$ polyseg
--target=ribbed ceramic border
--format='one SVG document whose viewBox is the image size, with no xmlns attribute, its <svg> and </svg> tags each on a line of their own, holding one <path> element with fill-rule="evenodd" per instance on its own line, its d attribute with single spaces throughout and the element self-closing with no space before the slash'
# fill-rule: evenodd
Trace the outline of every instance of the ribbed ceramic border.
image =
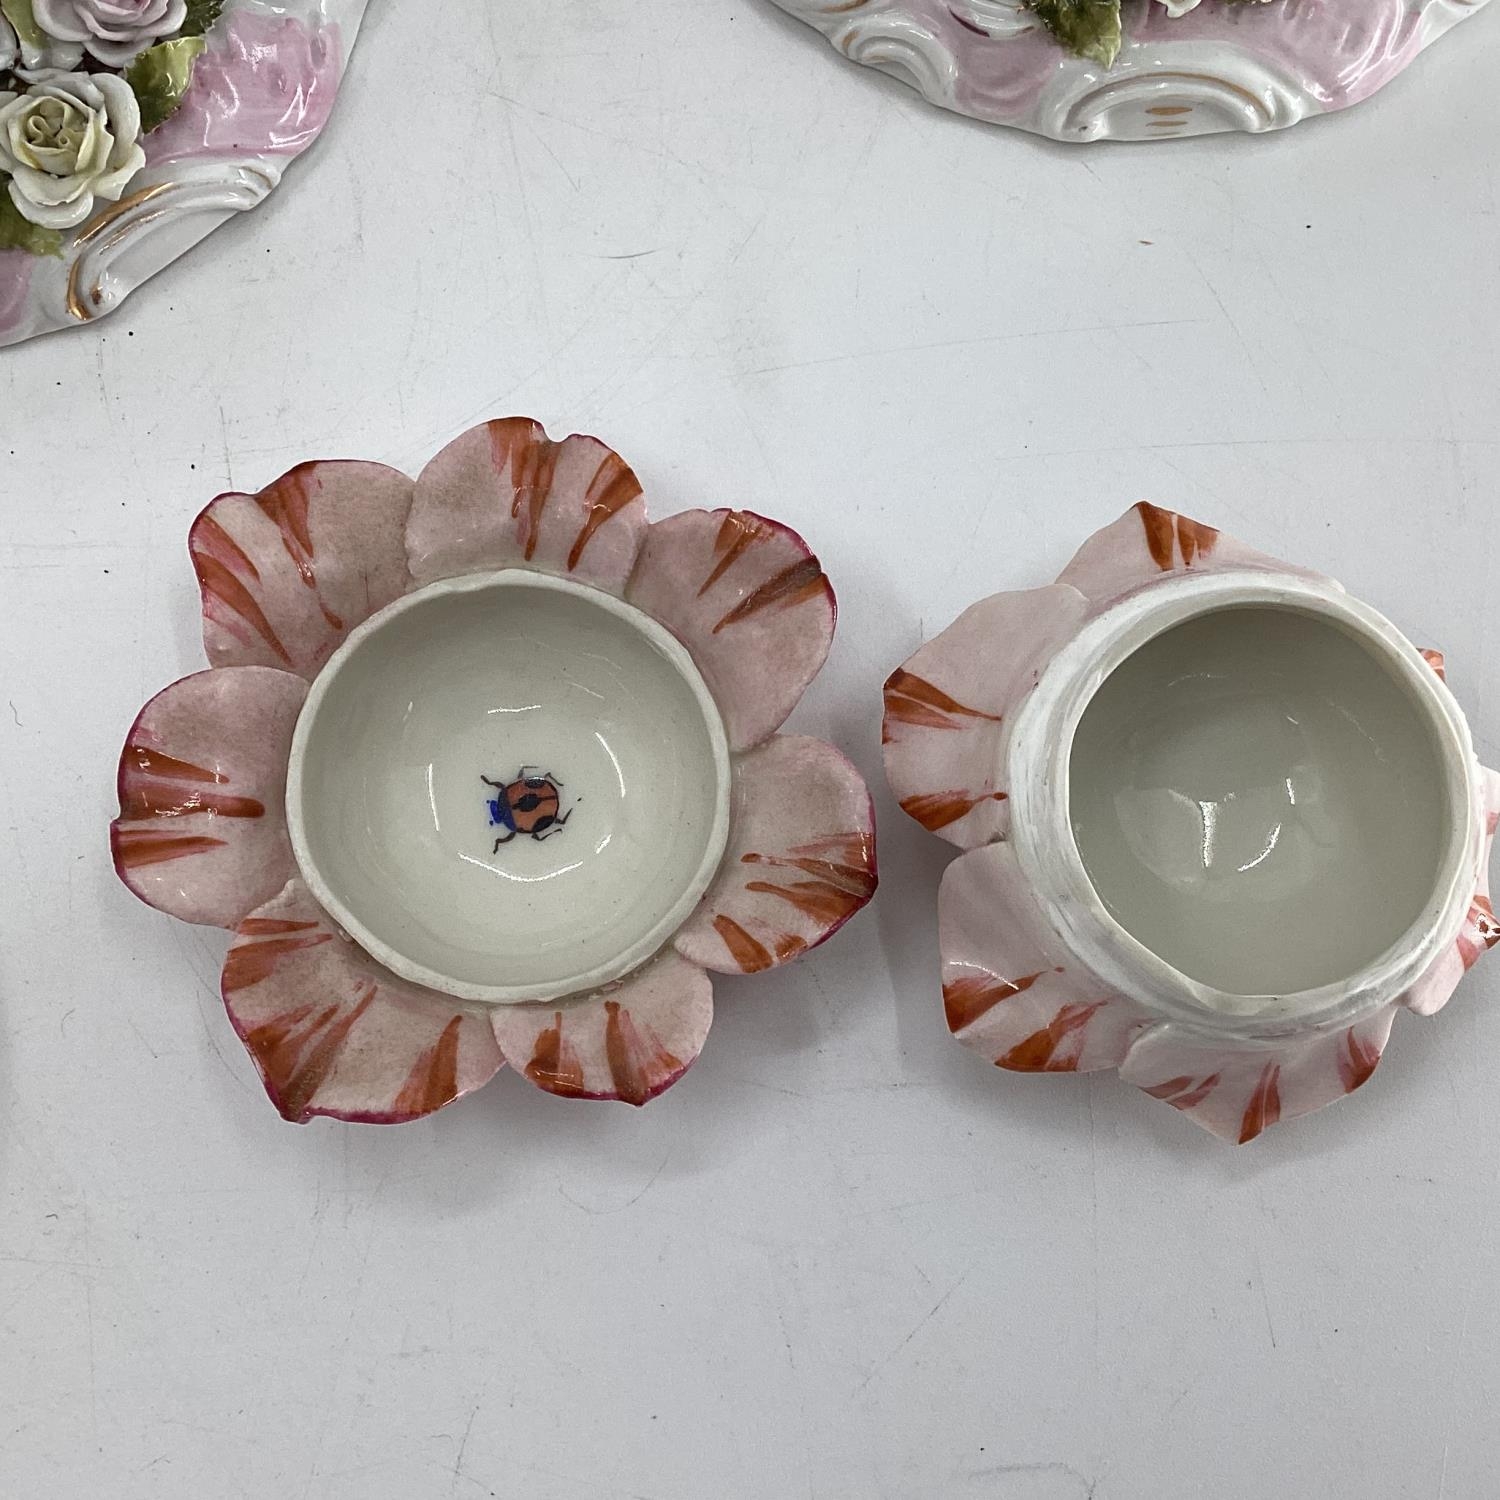
<svg viewBox="0 0 1500 1500">
<path fill-rule="evenodd" d="M 1153 0 L 1127 0 L 1127 42 L 1112 69 L 1065 55 L 1015 0 L 774 0 L 781 8 L 818 29 L 847 57 L 907 82 L 940 107 L 1068 142 L 1176 138 L 1235 130 L 1264 133 L 1360 102 L 1398 75 L 1433 41 L 1487 4 L 1487 0 L 1274 0 L 1274 4 L 1225 7 L 1212 0 L 1175 21 Z"/>
<path fill-rule="evenodd" d="M 210 36 L 210 48 L 199 68 L 223 53 L 223 95 L 210 88 L 207 68 L 189 92 L 179 116 L 145 139 L 148 163 L 118 204 L 107 204 L 68 238 L 62 259 L 0 251 L 0 347 L 56 330 L 86 324 L 115 310 L 139 286 L 175 261 L 235 214 L 258 206 L 279 184 L 287 164 L 311 144 L 325 124 L 369 0 L 233 0 Z M 224 95 L 234 100 L 233 109 L 219 108 Z"/>
</svg>

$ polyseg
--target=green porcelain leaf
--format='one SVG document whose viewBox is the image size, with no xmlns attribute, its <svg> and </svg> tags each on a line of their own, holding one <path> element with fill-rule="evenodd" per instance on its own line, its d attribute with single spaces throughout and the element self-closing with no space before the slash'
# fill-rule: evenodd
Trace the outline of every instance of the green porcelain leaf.
<svg viewBox="0 0 1500 1500">
<path fill-rule="evenodd" d="M 225 0 L 188 0 L 186 19 L 178 35 L 184 37 L 193 37 L 205 35 L 218 20 L 224 8 Z"/>
<path fill-rule="evenodd" d="M 33 224 L 21 214 L 10 195 L 7 178 L 0 177 L 0 250 L 19 250 L 33 255 L 62 257 L 63 249 L 61 232 Z"/>
<path fill-rule="evenodd" d="M 19 38 L 29 45 L 42 47 L 48 40 L 35 21 L 31 0 L 0 0 L 0 12 L 10 23 Z"/>
<path fill-rule="evenodd" d="M 140 108 L 142 134 L 152 130 L 176 113 L 191 82 L 196 59 L 207 47 L 202 36 L 189 36 L 158 44 L 141 53 L 130 65 L 124 76 L 135 94 Z"/>
<path fill-rule="evenodd" d="M 1062 44 L 1079 56 L 1095 61 L 1106 67 L 1111 66 L 1119 55 L 1123 40 L 1121 10 L 1121 0 L 1027 0 L 1028 7 Z"/>
</svg>

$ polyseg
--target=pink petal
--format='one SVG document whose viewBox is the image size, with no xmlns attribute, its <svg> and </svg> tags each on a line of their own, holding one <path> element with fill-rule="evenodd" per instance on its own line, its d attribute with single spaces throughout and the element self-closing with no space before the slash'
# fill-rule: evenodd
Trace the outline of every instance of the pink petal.
<svg viewBox="0 0 1500 1500">
<path fill-rule="evenodd" d="M 1134 1036 L 1149 1020 L 1132 1002 L 1110 991 L 1075 962 L 1042 915 L 1010 845 L 999 843 L 971 851 L 949 865 L 941 886 L 939 904 L 939 940 L 942 957 L 945 1014 L 952 1034 L 1001 1067 L 1022 1072 L 1094 1071 L 1118 1066 Z"/>
<path fill-rule="evenodd" d="M 193 524 L 189 544 L 201 589 L 206 650 L 214 665 L 274 665 L 311 679 L 353 627 L 409 590 L 403 537 L 413 488 L 411 479 L 382 465 L 359 462 L 314 462 L 299 466 L 257 494 L 227 494 L 213 501 Z"/>
<path fill-rule="evenodd" d="M 675 1083 L 698 1057 L 712 1023 L 712 983 L 703 970 L 668 950 L 622 981 L 591 996 L 554 1005 L 494 1006 L 491 1020 L 504 1059 L 544 1091 L 563 1096 L 644 1104 Z"/>
<path fill-rule="evenodd" d="M 1485 769 L 1482 810 L 1483 834 L 1475 889 L 1459 938 L 1431 967 L 1402 999 L 1417 1014 L 1432 1015 L 1443 1008 L 1467 972 L 1500 943 L 1500 924 L 1491 901 L 1490 864 L 1497 829 L 1500 825 L 1500 774 Z"/>
<path fill-rule="evenodd" d="M 828 939 L 873 897 L 877 882 L 873 811 L 867 788 L 855 767 L 833 747 L 810 737 L 778 736 L 736 759 L 731 834 L 719 877 L 674 940 L 678 951 L 694 963 L 725 973 L 758 972 L 793 958 Z"/>
<path fill-rule="evenodd" d="M 669 627 L 688 648 L 720 706 L 732 750 L 745 750 L 769 736 L 784 722 L 828 656 L 836 618 L 835 597 L 819 563 L 800 536 L 781 525 L 749 512 L 689 511 L 651 526 L 625 597 Z"/>
<path fill-rule="evenodd" d="M 640 483 L 623 459 L 595 438 L 576 435 L 554 444 L 540 424 L 527 418 L 496 420 L 462 434 L 432 460 L 419 478 L 407 534 L 411 570 L 418 583 L 479 571 L 528 566 L 621 593 L 633 567 L 647 525 Z"/>
<path fill-rule="evenodd" d="M 1079 629 L 1087 603 L 1073 588 L 1055 585 L 1041 590 L 1001 594 L 977 603 L 900 667 L 885 684 L 884 751 L 888 780 L 903 810 L 928 829 L 962 848 L 973 848 L 1004 836 L 1009 830 L 1008 789 L 1001 785 L 1003 727 L 1035 685 L 1049 660 Z"/>
<path fill-rule="evenodd" d="M 1230 1048 L 1188 1035 L 1169 1022 L 1150 1029 L 1135 1039 L 1120 1070 L 1122 1078 L 1187 1115 L 1191 1120 L 1230 1142 L 1245 1144 L 1273 1125 L 1312 1112 L 1361 1088 L 1374 1072 L 1387 1045 L 1395 1011 L 1394 1004 L 1350 1027 L 1280 1045 L 1256 1049 Z"/>
<path fill-rule="evenodd" d="M 1092 616 L 1141 587 L 1177 574 L 1235 569 L 1270 570 L 1318 579 L 1321 575 L 1288 565 L 1250 548 L 1211 527 L 1142 501 L 1117 522 L 1090 536 L 1057 580 L 1074 587 L 1090 601 Z"/>
<path fill-rule="evenodd" d="M 295 870 L 284 814 L 286 768 L 292 734 L 308 687 L 305 681 L 286 672 L 260 667 L 233 667 L 200 673 L 171 685 L 145 706 L 128 735 L 117 772 L 120 813 L 111 830 L 112 851 L 118 875 L 143 901 L 184 920 L 229 927 L 283 888 Z"/>
<path fill-rule="evenodd" d="M 254 1060 L 273 1103 L 287 1120 L 301 1124 L 318 1115 L 369 1123 L 400 1123 L 428 1115 L 487 1082 L 504 1063 L 485 1015 L 447 997 L 410 984 L 384 970 L 338 931 L 298 880 L 292 880 L 279 895 L 241 923 L 225 960 L 221 984 L 230 1019 Z"/>
</svg>

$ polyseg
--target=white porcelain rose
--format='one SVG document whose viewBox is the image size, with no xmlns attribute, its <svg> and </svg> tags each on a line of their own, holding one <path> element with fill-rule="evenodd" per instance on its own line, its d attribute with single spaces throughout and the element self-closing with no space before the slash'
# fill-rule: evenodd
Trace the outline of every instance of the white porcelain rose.
<svg viewBox="0 0 1500 1500">
<path fill-rule="evenodd" d="M 92 56 L 109 67 L 123 68 L 147 46 L 180 30 L 186 19 L 186 0 L 33 0 L 33 12 L 37 25 L 51 37 L 80 45 Z"/>
<path fill-rule="evenodd" d="M 4 16 L 0 14 L 0 73 L 14 66 L 18 51 L 18 42 L 15 32 Z"/>
<path fill-rule="evenodd" d="M 96 197 L 116 202 L 129 182 L 146 163 L 140 142 L 141 118 L 135 94 L 123 78 L 106 73 L 86 74 L 48 70 L 24 75 L 29 86 L 23 94 L 0 90 L 0 173 L 10 174 L 9 193 L 17 209 L 30 222 L 49 229 L 68 229 L 82 223 L 92 211 Z"/>
</svg>

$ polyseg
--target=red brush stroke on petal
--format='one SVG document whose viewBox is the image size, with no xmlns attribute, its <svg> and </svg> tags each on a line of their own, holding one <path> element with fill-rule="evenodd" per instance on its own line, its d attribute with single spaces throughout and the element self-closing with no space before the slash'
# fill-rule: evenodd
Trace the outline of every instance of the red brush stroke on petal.
<svg viewBox="0 0 1500 1500">
<path fill-rule="evenodd" d="M 776 895 L 829 929 L 826 935 L 830 936 L 871 899 L 878 884 L 873 839 L 861 833 L 832 836 L 809 845 L 795 846 L 785 857 L 748 853 L 742 856 L 742 863 L 794 870 L 815 877 L 810 881 L 795 881 L 788 887 L 765 881 L 748 882 L 746 889 Z M 824 858 L 828 854 L 839 855 L 837 859 Z"/>
<path fill-rule="evenodd" d="M 1203 1103 L 1219 1084 L 1222 1074 L 1216 1073 L 1206 1078 L 1195 1088 L 1170 1101 L 1174 1107 L 1182 1111 L 1188 1111 Z"/>
<path fill-rule="evenodd" d="M 326 1081 L 352 1029 L 373 1001 L 378 987 L 370 981 L 352 1006 L 330 1005 L 309 1020 L 312 1007 L 307 1005 L 254 1028 L 245 1034 L 245 1042 L 260 1067 L 273 1100 L 286 1120 L 302 1124 L 312 1117 L 312 1103 Z"/>
<path fill-rule="evenodd" d="M 1174 564 L 1175 533 L 1172 514 L 1147 502 L 1141 502 L 1135 507 L 1141 519 L 1149 552 L 1153 560 L 1161 571 L 1170 571 Z"/>
<path fill-rule="evenodd" d="M 1346 1093 L 1352 1093 L 1366 1083 L 1376 1070 L 1381 1058 L 1380 1050 L 1371 1042 L 1361 1039 L 1354 1028 L 1350 1028 L 1346 1033 L 1338 1053 L 1337 1062 L 1340 1078 Z"/>
<path fill-rule="evenodd" d="M 587 515 L 568 556 L 567 566 L 570 571 L 576 569 L 589 543 L 602 526 L 642 495 L 642 487 L 628 465 L 616 453 L 608 452 L 595 475 L 586 497 Z"/>
<path fill-rule="evenodd" d="M 1184 567 L 1192 568 L 1201 556 L 1206 558 L 1215 548 L 1220 534 L 1216 529 L 1145 502 L 1140 502 L 1135 508 L 1141 519 L 1149 552 L 1159 569 L 1165 572 L 1174 569 L 1179 550 Z"/>
<path fill-rule="evenodd" d="M 448 1023 L 438 1040 L 418 1059 L 392 1105 L 392 1113 L 398 1117 L 416 1118 L 431 1114 L 454 1100 L 458 1094 L 457 1065 L 462 1016 L 456 1014 Z"/>
<path fill-rule="evenodd" d="M 973 796 L 957 790 L 915 795 L 902 800 L 900 805 L 904 811 L 929 831 L 935 832 L 951 824 L 966 815 L 982 802 L 992 800 L 999 802 L 1007 800 L 1008 793 L 997 791 Z"/>
<path fill-rule="evenodd" d="M 194 524 L 190 539 L 190 549 L 215 558 L 236 575 L 243 576 L 247 574 L 255 583 L 260 581 L 259 571 L 254 562 L 211 513 L 204 512 Z"/>
<path fill-rule="evenodd" d="M 298 932 L 303 932 L 316 929 L 319 925 L 316 921 L 296 921 L 283 919 L 255 918 L 251 917 L 243 921 L 237 930 L 239 937 L 267 936 Z"/>
<path fill-rule="evenodd" d="M 617 1098 L 634 1105 L 643 1104 L 660 1092 L 685 1070 L 685 1065 L 661 1044 L 646 1026 L 637 1024 L 618 1002 L 607 1000 L 605 1051 Z"/>
<path fill-rule="evenodd" d="M 1170 1104 L 1178 1110 L 1185 1111 L 1195 1108 L 1209 1096 L 1221 1081 L 1221 1074 L 1215 1073 L 1195 1084 L 1193 1078 L 1186 1076 L 1177 1077 L 1142 1090 L 1152 1097 Z"/>
<path fill-rule="evenodd" d="M 230 778 L 220 772 L 178 759 L 139 743 L 129 743 L 124 754 L 135 762 L 129 771 L 152 777 L 220 784 L 226 784 Z"/>
<path fill-rule="evenodd" d="M 964 726 L 959 720 L 967 718 L 997 723 L 1002 722 L 1002 716 L 981 711 L 965 705 L 924 679 L 902 668 L 891 675 L 884 687 L 886 717 L 891 721 L 942 730 L 961 730 Z"/>
<path fill-rule="evenodd" d="M 261 638 L 284 664 L 291 667 L 291 657 L 257 601 L 244 582 L 216 557 L 192 547 L 194 567 L 204 598 L 205 612 L 243 639 L 243 627 L 247 627 Z"/>
<path fill-rule="evenodd" d="M 1179 1076 L 1164 1081 L 1159 1084 L 1145 1088 L 1143 1092 L 1158 1100 L 1169 1101 L 1175 1096 L 1184 1092 L 1192 1085 L 1192 1079 L 1187 1076 Z"/>
<path fill-rule="evenodd" d="M 272 974 L 284 957 L 331 941 L 332 933 L 316 930 L 300 936 L 290 936 L 255 942 L 236 941 L 226 954 L 221 976 L 221 990 L 227 995 L 263 982 Z M 243 927 L 239 930 L 242 936 L 248 935 Z"/>
<path fill-rule="evenodd" d="M 745 973 L 755 973 L 774 967 L 775 960 L 769 950 L 729 916 L 721 914 L 715 917 L 713 924 L 737 966 Z"/>
<path fill-rule="evenodd" d="M 225 784 L 229 778 L 219 772 L 172 757 L 134 742 L 128 744 L 122 757 L 120 780 L 121 818 L 127 821 L 184 816 L 201 813 L 236 818 L 260 818 L 266 809 L 258 799 L 210 790 L 214 786 Z"/>
<path fill-rule="evenodd" d="M 123 869 L 135 869 L 197 855 L 226 846 L 226 840 L 204 835 L 190 836 L 151 829 L 129 829 L 116 827 L 113 834 L 114 856 Z"/>
<path fill-rule="evenodd" d="M 1092 1018 L 1103 1006 L 1103 1001 L 1090 1004 L 1067 1005 L 1061 1008 L 1051 1023 L 1026 1038 L 997 1060 L 997 1065 L 1015 1071 L 1076 1071 L 1083 1040 L 1082 1032 Z"/>
<path fill-rule="evenodd" d="M 749 891 L 773 895 L 783 900 L 820 925 L 846 922 L 863 904 L 864 898 L 821 881 L 801 881 L 785 886 L 766 881 L 750 881 L 745 888 Z"/>
<path fill-rule="evenodd" d="M 177 758 L 132 740 L 122 755 L 119 783 L 122 819 L 129 821 L 155 817 L 173 817 L 202 812 L 231 817 L 258 818 L 264 814 L 264 804 L 253 798 L 236 796 L 207 789 L 226 784 L 230 778 L 219 772 Z"/>
<path fill-rule="evenodd" d="M 869 862 L 860 865 L 836 863 L 828 860 L 809 858 L 790 858 L 748 853 L 741 857 L 741 863 L 765 865 L 799 870 L 856 894 L 866 897 L 874 893 L 876 876 Z"/>
<path fill-rule="evenodd" d="M 1279 1122 L 1281 1110 L 1279 1088 L 1280 1066 L 1275 1062 L 1266 1064 L 1243 1114 L 1238 1142 L 1243 1145 L 1256 1138 L 1266 1129 Z"/>
<path fill-rule="evenodd" d="M 714 635 L 767 609 L 788 610 L 819 596 L 831 598 L 831 591 L 817 558 L 807 557 L 792 564 L 775 574 L 729 610 L 713 628 Z"/>
<path fill-rule="evenodd" d="M 1040 971 L 1014 981 L 984 976 L 971 976 L 952 981 L 943 987 L 945 1015 L 950 1031 L 956 1035 L 973 1024 L 998 1004 L 1030 989 L 1046 971 Z"/>
<path fill-rule="evenodd" d="M 557 1010 L 553 1026 L 542 1031 L 536 1039 L 532 1057 L 523 1074 L 533 1083 L 546 1091 L 565 1097 L 581 1097 L 585 1095 L 583 1068 L 574 1051 L 563 1035 L 563 1012 Z"/>
<path fill-rule="evenodd" d="M 278 529 L 285 549 L 297 568 L 304 584 L 310 588 L 315 587 L 314 550 L 310 531 L 309 512 L 314 471 L 312 464 L 303 464 L 292 470 L 254 497 L 256 505 Z"/>
<path fill-rule="evenodd" d="M 120 817 L 128 821 L 185 816 L 204 813 L 231 818 L 258 819 L 264 815 L 266 806 L 257 799 L 196 790 L 189 791 L 175 790 L 168 785 L 131 786 L 121 808 Z"/>
<path fill-rule="evenodd" d="M 509 418 L 492 421 L 488 426 L 495 473 L 510 484 L 513 493 L 511 514 L 518 522 L 525 560 L 532 561 L 538 544 L 542 517 L 552 491 L 561 446 L 548 440 L 541 426 L 528 418 Z"/>
<path fill-rule="evenodd" d="M 801 937 L 791 934 L 781 934 L 774 939 L 774 951 L 776 963 L 784 963 L 806 951 L 808 944 Z"/>
<path fill-rule="evenodd" d="M 697 592 L 700 598 L 719 581 L 731 566 L 753 545 L 772 537 L 774 531 L 763 519 L 749 512 L 727 512 L 715 540 L 714 553 L 717 562 Z"/>
<path fill-rule="evenodd" d="M 1189 567 L 1193 566 L 1200 556 L 1207 557 L 1214 550 L 1220 534 L 1216 529 L 1186 517 L 1178 516 L 1177 521 L 1178 541 L 1184 564 Z"/>
<path fill-rule="evenodd" d="M 255 503 L 278 528 L 286 551 L 293 561 L 305 586 L 314 592 L 326 623 L 335 631 L 343 629 L 342 621 L 327 606 L 318 592 L 309 514 L 312 497 L 319 482 L 316 464 L 309 463 L 298 466 L 255 497 Z"/>
</svg>

